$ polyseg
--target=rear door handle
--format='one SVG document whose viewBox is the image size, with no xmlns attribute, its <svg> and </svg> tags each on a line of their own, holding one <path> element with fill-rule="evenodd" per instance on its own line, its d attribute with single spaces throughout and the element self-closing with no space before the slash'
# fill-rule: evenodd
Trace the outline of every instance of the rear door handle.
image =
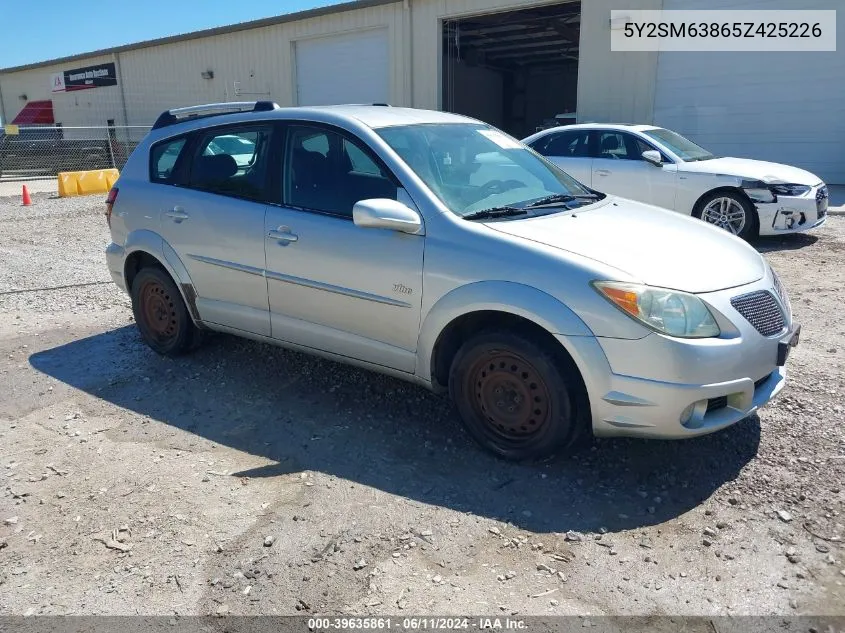
<svg viewBox="0 0 845 633">
<path fill-rule="evenodd" d="M 298 236 L 292 233 L 285 226 L 284 229 L 274 230 L 270 230 L 268 233 L 268 238 L 275 240 L 279 242 L 288 243 L 292 243 L 298 241 Z"/>
<path fill-rule="evenodd" d="M 165 214 L 176 222 L 180 222 L 189 218 L 190 216 L 186 213 L 179 207 L 175 207 L 165 213 Z"/>
<path fill-rule="evenodd" d="M 611 170 L 601 169 L 596 169 L 596 174 L 600 176 L 607 176 L 611 174 Z"/>
</svg>

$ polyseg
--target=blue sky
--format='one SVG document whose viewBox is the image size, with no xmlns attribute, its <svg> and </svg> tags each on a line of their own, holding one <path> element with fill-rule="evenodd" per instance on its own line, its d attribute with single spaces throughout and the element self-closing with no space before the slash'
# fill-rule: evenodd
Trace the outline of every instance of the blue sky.
<svg viewBox="0 0 845 633">
<path fill-rule="evenodd" d="M 88 0 L 69 4 L 64 0 L 39 0 L 37 19 L 27 8 L 27 3 L 8 1 L 15 8 L 11 11 L 0 8 L 0 21 L 3 25 L 0 49 L 0 68 L 4 68 L 166 36 L 309 9 L 338 3 L 343 0 L 238 0 L 234 2 L 222 2 L 215 0 Z"/>
</svg>

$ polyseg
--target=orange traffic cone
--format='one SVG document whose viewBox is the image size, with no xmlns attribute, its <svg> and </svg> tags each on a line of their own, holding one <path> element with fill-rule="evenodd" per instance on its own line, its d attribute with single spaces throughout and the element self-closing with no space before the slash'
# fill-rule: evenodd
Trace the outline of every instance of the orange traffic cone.
<svg viewBox="0 0 845 633">
<path fill-rule="evenodd" d="M 26 185 L 23 185 L 22 192 L 22 206 L 30 206 L 32 203 L 32 201 Z"/>
</svg>

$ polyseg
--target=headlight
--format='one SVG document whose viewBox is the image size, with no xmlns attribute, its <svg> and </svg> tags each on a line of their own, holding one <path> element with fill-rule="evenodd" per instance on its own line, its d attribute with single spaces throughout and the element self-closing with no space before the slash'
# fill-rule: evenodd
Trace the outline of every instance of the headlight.
<svg viewBox="0 0 845 633">
<path fill-rule="evenodd" d="M 628 316 L 653 329 L 671 336 L 689 338 L 717 337 L 721 332 L 715 320 L 704 302 L 694 295 L 681 292 L 622 282 L 597 281 L 592 284 L 602 295 Z"/>
<path fill-rule="evenodd" d="M 740 185 L 742 189 L 751 200 L 755 202 L 768 203 L 775 202 L 776 198 L 774 193 L 766 184 L 761 181 L 755 180 L 743 180 Z"/>
<path fill-rule="evenodd" d="M 774 194 L 779 195 L 796 197 L 797 196 L 801 196 L 807 193 L 811 190 L 810 186 L 795 184 L 772 184 L 768 187 Z"/>
</svg>

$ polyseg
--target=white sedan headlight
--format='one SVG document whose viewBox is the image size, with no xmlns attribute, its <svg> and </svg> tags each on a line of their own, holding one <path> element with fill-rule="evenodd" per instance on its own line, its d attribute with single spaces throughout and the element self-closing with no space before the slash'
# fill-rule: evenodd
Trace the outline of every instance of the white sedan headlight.
<svg viewBox="0 0 845 633">
<path fill-rule="evenodd" d="M 806 195 L 811 190 L 811 186 L 796 184 L 771 184 L 769 187 L 771 191 L 777 195 L 795 197 Z"/>
<path fill-rule="evenodd" d="M 758 180 L 743 180 L 740 185 L 744 192 L 753 202 L 766 203 L 771 203 L 776 201 L 776 196 L 766 183 Z"/>
<path fill-rule="evenodd" d="M 676 291 L 623 282 L 597 281 L 592 284 L 604 297 L 628 316 L 655 330 L 671 336 L 689 338 L 703 338 L 719 336 L 720 330 L 713 316 L 703 301 L 694 295 Z"/>
</svg>

